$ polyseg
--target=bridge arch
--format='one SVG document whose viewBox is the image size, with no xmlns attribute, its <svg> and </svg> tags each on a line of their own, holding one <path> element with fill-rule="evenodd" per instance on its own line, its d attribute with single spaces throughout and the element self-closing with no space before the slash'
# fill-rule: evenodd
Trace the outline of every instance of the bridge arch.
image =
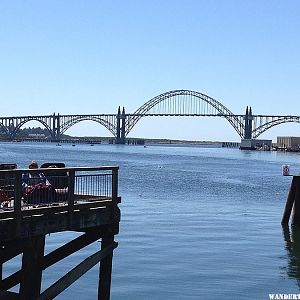
<svg viewBox="0 0 300 300">
<path fill-rule="evenodd" d="M 0 124 L 0 129 L 3 129 L 4 130 L 6 135 L 9 136 L 9 130 L 6 126 L 1 123 Z"/>
<path fill-rule="evenodd" d="M 146 116 L 157 115 L 166 116 L 170 115 L 187 116 L 214 116 L 225 117 L 241 137 L 244 135 L 244 123 L 226 107 L 218 101 L 204 94 L 195 91 L 187 90 L 174 90 L 159 95 L 149 100 L 134 112 L 134 114 L 127 119 L 125 125 L 125 135 L 127 136 L 132 129 L 142 117 Z"/>
<path fill-rule="evenodd" d="M 70 128 L 76 124 L 83 121 L 88 121 L 88 120 L 96 122 L 100 124 L 110 131 L 113 135 L 114 136 L 116 136 L 116 128 L 115 121 L 109 120 L 112 118 L 108 119 L 107 117 L 100 118 L 102 117 L 98 115 L 89 115 L 87 116 L 73 116 L 68 118 L 64 117 L 63 121 L 60 125 L 60 133 L 62 134 L 64 133 Z M 115 119 L 114 115 L 113 117 L 112 115 L 113 119 Z"/>
<path fill-rule="evenodd" d="M 275 126 L 286 123 L 300 123 L 300 116 L 283 116 L 279 117 L 276 117 L 276 119 L 272 119 L 271 121 L 265 123 L 260 126 L 259 126 L 252 131 L 252 138 L 256 138 L 269 129 Z"/>
<path fill-rule="evenodd" d="M 47 122 L 41 119 L 36 118 L 32 117 L 33 118 L 27 118 L 22 121 L 19 123 L 17 125 L 10 134 L 11 138 L 14 138 L 16 134 L 23 125 L 31 121 L 36 121 L 42 124 L 49 132 L 52 138 L 53 136 L 53 132 L 50 127 L 47 123 Z"/>
</svg>

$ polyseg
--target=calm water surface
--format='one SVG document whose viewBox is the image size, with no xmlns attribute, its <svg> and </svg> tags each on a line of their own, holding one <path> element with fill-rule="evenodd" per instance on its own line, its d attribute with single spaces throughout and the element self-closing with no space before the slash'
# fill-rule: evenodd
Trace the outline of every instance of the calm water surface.
<svg viewBox="0 0 300 300">
<path fill-rule="evenodd" d="M 281 165 L 287 163 L 291 165 L 291 173 L 298 174 L 300 170 L 300 155 L 294 153 L 258 152 L 241 151 L 233 149 L 189 147 L 151 146 L 146 147 L 115 145 L 96 145 L 92 148 L 88 145 L 63 145 L 59 148 L 51 144 L 1 143 L 0 148 L 1 162 L 15 162 L 20 167 L 26 167 L 30 160 L 34 159 L 41 163 L 51 161 L 64 162 L 69 166 L 120 165 L 119 192 L 122 197 L 120 234 L 115 237 L 120 246 L 114 251 L 111 299 L 118 299 L 269 299 L 268 293 L 298 293 L 300 284 L 300 233 L 295 230 L 283 230 L 280 222 L 291 178 L 281 176 Z M 56 299 L 71 299 L 75 294 L 77 299 L 97 299 L 98 267 L 95 267 Z M 101 243 L 95 243 L 46 271 L 43 278 L 44 289 L 77 264 L 83 259 L 99 249 Z M 47 236 L 46 252 L 75 237 L 74 232 Z M 18 268 L 19 258 L 3 266 L 7 276 Z"/>
</svg>

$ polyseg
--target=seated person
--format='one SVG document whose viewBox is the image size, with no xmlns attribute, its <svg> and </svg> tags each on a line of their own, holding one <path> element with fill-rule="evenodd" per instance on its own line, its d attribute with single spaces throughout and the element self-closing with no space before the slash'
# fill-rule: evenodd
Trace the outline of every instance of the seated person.
<svg viewBox="0 0 300 300">
<path fill-rule="evenodd" d="M 22 177 L 22 184 L 23 188 L 29 186 L 33 186 L 37 184 L 41 183 L 49 185 L 49 183 L 43 173 L 31 172 L 30 171 L 28 172 L 23 174 Z M 28 168 L 34 170 L 34 169 L 38 169 L 38 165 L 36 161 L 32 161 L 29 165 Z"/>
<path fill-rule="evenodd" d="M 39 173 L 36 171 L 30 171 L 22 174 L 22 182 L 24 199 L 25 203 L 30 204 L 41 204 L 53 202 L 56 200 L 56 194 L 55 190 L 51 185 L 43 173 Z M 38 169 L 38 165 L 36 161 L 32 161 L 30 165 L 29 164 L 29 169 L 32 170 Z"/>
</svg>

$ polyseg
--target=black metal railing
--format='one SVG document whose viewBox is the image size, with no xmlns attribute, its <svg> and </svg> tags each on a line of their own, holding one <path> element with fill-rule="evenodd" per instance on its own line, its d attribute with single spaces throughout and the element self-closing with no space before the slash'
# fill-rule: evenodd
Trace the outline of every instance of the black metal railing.
<svg viewBox="0 0 300 300">
<path fill-rule="evenodd" d="M 118 166 L 110 167 L 95 167 L 61 168 L 26 169 L 4 170 L 0 170 L 0 220 L 3 213 L 11 211 L 16 215 L 21 212 L 36 208 L 48 206 L 68 206 L 68 210 L 72 211 L 75 207 L 88 202 L 105 202 L 105 205 L 113 204 L 118 202 Z"/>
</svg>

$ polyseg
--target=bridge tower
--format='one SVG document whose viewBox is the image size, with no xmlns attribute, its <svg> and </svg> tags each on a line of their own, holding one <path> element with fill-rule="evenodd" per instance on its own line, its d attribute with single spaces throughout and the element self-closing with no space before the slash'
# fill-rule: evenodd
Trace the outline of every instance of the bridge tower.
<svg viewBox="0 0 300 300">
<path fill-rule="evenodd" d="M 116 140 L 116 144 L 125 144 L 125 124 L 126 118 L 125 109 L 123 106 L 122 112 L 121 114 L 121 109 L 119 105 L 117 116 L 117 129 Z"/>
<path fill-rule="evenodd" d="M 13 117 L 9 117 L 9 121 L 8 128 L 9 139 L 13 139 L 14 137 L 13 135 L 15 130 L 14 119 Z"/>
<path fill-rule="evenodd" d="M 52 120 L 52 138 L 56 140 L 60 140 L 60 119 L 59 112 L 56 116 L 54 112 Z"/>
<path fill-rule="evenodd" d="M 252 123 L 253 119 L 252 112 L 252 108 L 247 106 L 246 111 L 245 118 L 244 116 L 245 124 L 244 139 L 252 139 Z"/>
<path fill-rule="evenodd" d="M 121 118 L 122 122 L 121 129 L 121 137 L 120 142 L 121 144 L 125 144 L 125 123 L 126 119 L 125 108 L 124 106 L 122 111 Z"/>
</svg>

